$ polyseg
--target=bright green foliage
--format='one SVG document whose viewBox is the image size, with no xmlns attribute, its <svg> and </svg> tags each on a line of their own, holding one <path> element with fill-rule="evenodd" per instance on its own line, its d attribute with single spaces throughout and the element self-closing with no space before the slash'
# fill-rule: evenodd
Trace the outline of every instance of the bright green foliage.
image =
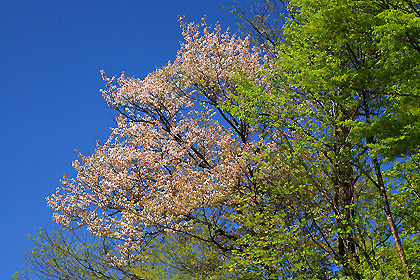
<svg viewBox="0 0 420 280">
<path fill-rule="evenodd" d="M 420 97 L 420 49 L 419 45 L 420 31 L 420 9 L 418 1 L 383 1 L 383 7 L 373 6 L 380 11 L 372 11 L 376 16 L 376 21 L 372 29 L 372 33 L 375 38 L 378 58 L 370 71 L 375 83 L 368 79 L 368 86 L 373 85 L 381 88 L 381 94 L 386 94 L 387 103 L 383 114 L 371 122 L 370 131 L 379 142 L 374 148 L 374 152 L 383 156 L 384 160 L 392 160 L 399 156 L 416 152 L 420 144 Z"/>
<path fill-rule="evenodd" d="M 419 235 L 420 231 L 420 176 L 419 172 L 420 166 L 420 152 L 413 155 L 402 159 L 401 162 L 397 162 L 393 168 L 388 171 L 388 178 L 392 179 L 392 183 L 398 186 L 398 191 L 392 194 L 391 195 L 395 204 L 395 210 L 397 215 L 400 216 L 403 221 L 404 231 L 411 235 Z"/>
<path fill-rule="evenodd" d="M 237 77 L 237 95 L 231 97 L 239 104 L 222 104 L 226 109 L 252 124 L 261 126 L 261 134 L 267 134 L 279 153 L 274 156 L 264 156 L 264 146 L 262 150 L 260 174 L 263 180 L 253 179 L 261 195 L 245 197 L 254 210 L 237 217 L 259 228 L 266 234 L 245 236 L 238 243 L 244 248 L 239 254 L 238 262 L 255 271 L 259 277 L 266 279 L 354 279 L 403 279 L 409 276 L 418 277 L 417 263 L 419 211 L 418 159 L 420 123 L 419 83 L 420 51 L 417 40 L 420 36 L 420 2 L 406 1 L 340 0 L 295 0 L 288 3 L 283 30 L 282 41 L 277 43 L 278 57 L 276 65 L 268 68 L 266 75 L 270 81 L 265 88 L 257 88 L 244 77 Z M 381 162 L 395 165 L 387 175 L 382 171 Z M 385 176 L 396 179 L 384 183 Z M 403 269 L 403 264 L 408 263 L 408 269 Z"/>
<path fill-rule="evenodd" d="M 230 275 L 223 267 L 230 261 L 230 256 L 222 253 L 214 245 L 199 238 L 205 233 L 205 228 L 197 228 L 190 232 L 194 237 L 183 234 L 167 234 L 157 236 L 149 242 L 147 247 L 144 247 L 140 258 L 144 260 L 136 266 L 138 267 L 134 270 L 135 274 L 146 280 L 165 279 L 180 280 L 221 279 L 235 279 L 234 275 Z"/>
<path fill-rule="evenodd" d="M 309 171 L 301 164 L 298 151 L 295 157 L 288 153 L 288 147 L 284 146 L 281 154 L 276 150 L 271 153 L 264 153 L 253 158 L 260 163 L 260 172 L 254 174 L 255 192 L 242 197 L 244 207 L 240 215 L 236 216 L 238 222 L 242 222 L 244 227 L 249 229 L 249 233 L 242 237 L 237 243 L 241 249 L 236 252 L 236 260 L 231 267 L 232 272 L 238 269 L 247 269 L 252 275 L 251 279 L 319 279 L 324 279 L 335 274 L 333 270 L 335 266 L 334 261 L 324 250 L 335 240 L 324 218 L 329 219 L 330 217 L 322 217 L 322 212 L 328 210 L 321 197 L 317 187 L 311 187 L 310 177 L 305 175 Z M 313 237 L 320 238 L 322 233 L 325 239 L 315 243 Z M 313 223 L 315 215 L 318 216 L 316 224 Z M 261 146 L 262 151 L 267 147 Z M 301 177 L 301 180 L 294 180 Z M 311 274 L 313 278 L 308 278 Z"/>
</svg>

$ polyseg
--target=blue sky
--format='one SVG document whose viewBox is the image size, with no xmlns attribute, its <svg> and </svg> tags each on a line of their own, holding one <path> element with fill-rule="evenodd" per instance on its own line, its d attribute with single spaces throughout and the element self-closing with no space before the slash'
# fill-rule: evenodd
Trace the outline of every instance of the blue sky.
<svg viewBox="0 0 420 280">
<path fill-rule="evenodd" d="M 3 242 L 0 251 L 0 279 L 9 279 L 23 261 L 18 250 L 26 251 L 32 243 L 27 238 L 27 234 L 35 234 L 40 227 L 53 227 L 52 212 L 46 205 L 45 198 L 55 191 L 64 173 L 75 176 L 70 163 L 77 158 L 76 149 L 86 155 L 92 154 L 97 140 L 106 140 L 114 123 L 113 118 L 114 112 L 108 108 L 99 91 L 104 85 L 99 72 L 102 68 L 108 76 L 119 75 L 125 70 L 127 76 L 143 77 L 158 67 L 174 60 L 181 36 L 177 15 L 186 15 L 186 21 L 198 21 L 206 14 L 208 23 L 221 22 L 223 29 L 230 25 L 236 31 L 236 17 L 222 10 L 222 6 L 231 6 L 231 0 L 202 1 L 198 0 L 112 1 L 75 0 L 69 1 L 54 0 L 45 1 L 16 0 L 0 2 L 0 82 L 1 86 L 0 119 L 0 209 L 3 219 L 0 229 L 0 238 Z"/>
</svg>

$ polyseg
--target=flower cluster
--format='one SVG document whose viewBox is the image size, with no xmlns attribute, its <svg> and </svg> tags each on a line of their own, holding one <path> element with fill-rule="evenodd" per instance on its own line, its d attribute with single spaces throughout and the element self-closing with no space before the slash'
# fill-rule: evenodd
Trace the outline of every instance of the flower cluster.
<svg viewBox="0 0 420 280">
<path fill-rule="evenodd" d="M 124 76 L 109 78 L 102 73 L 108 89 L 101 91 L 109 106 L 118 111 L 117 126 L 106 143 L 99 143 L 93 156 L 81 156 L 81 162 L 76 161 L 72 164 L 79 174 L 73 179 L 64 178 L 56 193 L 47 198 L 49 206 L 55 210 L 54 218 L 58 223 L 68 226 L 75 222 L 86 225 L 93 234 L 115 238 L 123 241 L 120 250 L 123 259 L 112 258 L 116 264 L 126 263 L 139 248 L 142 240 L 161 231 L 185 231 L 195 222 L 213 221 L 216 229 L 229 231 L 233 234 L 234 229 L 224 227 L 229 217 L 223 214 L 224 209 L 231 206 L 247 181 L 249 168 L 242 155 L 253 150 L 252 130 L 248 125 L 220 109 L 217 104 L 236 94 L 234 76 L 240 74 L 250 77 L 257 83 L 262 83 L 264 78 L 259 74 L 266 61 L 258 49 L 251 49 L 249 41 L 232 36 L 228 32 L 222 33 L 219 24 L 211 31 L 204 21 L 200 24 L 184 23 L 181 17 L 180 21 L 184 39 L 175 61 L 151 73 L 144 79 L 128 78 Z"/>
</svg>

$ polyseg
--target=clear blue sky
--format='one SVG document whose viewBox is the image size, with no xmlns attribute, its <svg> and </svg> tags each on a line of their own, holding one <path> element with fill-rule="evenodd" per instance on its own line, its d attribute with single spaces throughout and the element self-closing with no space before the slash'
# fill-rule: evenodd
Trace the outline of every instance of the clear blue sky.
<svg viewBox="0 0 420 280">
<path fill-rule="evenodd" d="M 0 2 L 0 83 L 1 87 L 0 118 L 0 209 L 3 218 L 0 229 L 0 279 L 10 279 L 22 261 L 19 250 L 26 251 L 31 244 L 26 234 L 33 234 L 41 227 L 53 227 L 52 212 L 46 205 L 45 198 L 55 191 L 64 173 L 75 176 L 70 163 L 77 158 L 75 148 L 87 156 L 93 153 L 97 139 L 105 141 L 110 133 L 109 127 L 114 126 L 112 110 L 108 108 L 99 91 L 104 85 L 99 72 L 102 68 L 110 76 L 126 71 L 127 76 L 143 77 L 154 69 L 174 60 L 181 36 L 177 15 L 186 15 L 186 21 L 198 21 L 206 14 L 208 23 L 221 22 L 223 29 L 230 25 L 236 31 L 236 17 L 222 10 L 222 5 L 231 6 L 231 0 L 159 0 L 103 1 L 81 0 L 64 1 L 6 0 Z"/>
</svg>

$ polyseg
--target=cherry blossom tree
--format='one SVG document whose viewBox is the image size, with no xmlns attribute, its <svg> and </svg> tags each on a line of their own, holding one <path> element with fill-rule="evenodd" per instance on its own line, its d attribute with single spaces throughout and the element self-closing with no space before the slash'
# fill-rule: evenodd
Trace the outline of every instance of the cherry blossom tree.
<svg viewBox="0 0 420 280">
<path fill-rule="evenodd" d="M 234 76 L 238 74 L 247 76 L 257 85 L 264 85 L 265 78 L 260 74 L 268 60 L 258 48 L 251 48 L 248 38 L 242 39 L 221 30 L 220 25 L 208 26 L 204 18 L 201 24 L 187 23 L 180 17 L 180 22 L 184 39 L 175 60 L 147 75 L 144 79 L 122 76 L 109 78 L 102 72 L 107 88 L 102 93 L 109 106 L 118 112 L 117 124 L 108 140 L 103 144 L 98 141 L 97 148 L 92 156 L 79 155 L 82 160 L 72 163 L 78 173 L 75 178 L 64 177 L 56 193 L 47 198 L 48 205 L 55 211 L 54 220 L 63 226 L 84 225 L 95 235 L 121 240 L 120 257 L 113 256 L 112 261 L 119 266 L 136 261 L 136 253 L 141 249 L 141 244 L 154 236 L 164 232 L 189 234 L 194 238 L 191 228 L 198 224 L 208 229 L 208 235 L 200 238 L 213 243 L 223 252 L 228 252 L 245 229 L 232 221 L 231 216 L 239 208 L 240 196 L 253 186 L 251 178 L 256 165 L 243 155 L 258 152 L 257 144 L 260 140 L 251 126 L 222 109 L 219 105 L 237 94 Z"/>
</svg>

